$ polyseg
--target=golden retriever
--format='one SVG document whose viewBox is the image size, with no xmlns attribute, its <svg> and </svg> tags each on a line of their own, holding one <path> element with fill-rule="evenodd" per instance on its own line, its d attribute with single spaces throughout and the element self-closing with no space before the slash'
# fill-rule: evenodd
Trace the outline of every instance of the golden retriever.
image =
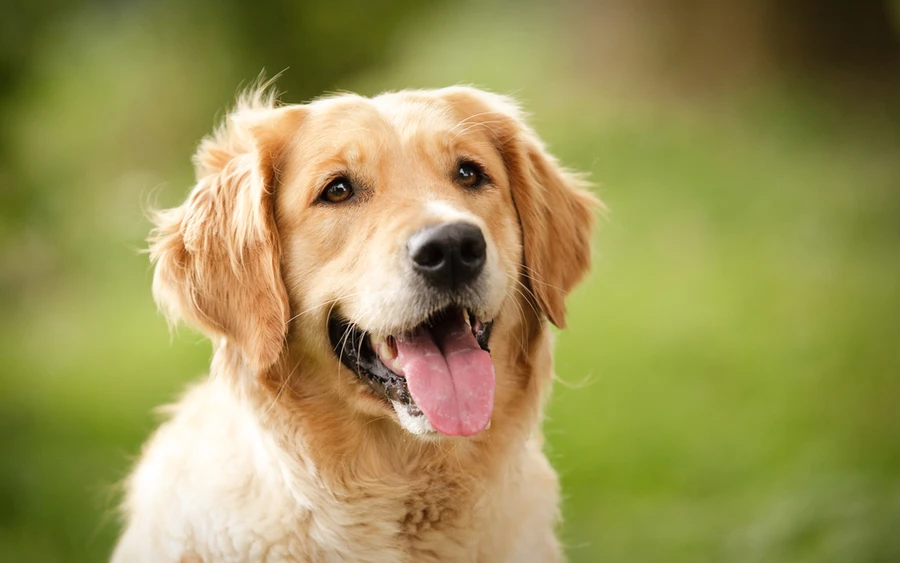
<svg viewBox="0 0 900 563">
<path fill-rule="evenodd" d="M 557 477 L 542 452 L 541 411 L 552 376 L 550 327 L 565 325 L 565 298 L 589 268 L 595 199 L 578 176 L 561 168 L 527 124 L 511 99 L 465 86 L 437 90 L 388 93 L 371 99 L 349 94 L 320 99 L 306 105 L 278 105 L 264 87 L 244 95 L 220 128 L 202 142 L 195 157 L 197 182 L 184 205 L 158 213 L 149 251 L 156 264 L 152 293 L 170 322 L 181 319 L 210 337 L 214 346 L 210 377 L 186 392 L 148 443 L 126 485 L 124 530 L 113 556 L 115 562 L 345 561 L 350 562 L 549 562 L 563 557 L 554 531 L 559 519 Z"/>
</svg>

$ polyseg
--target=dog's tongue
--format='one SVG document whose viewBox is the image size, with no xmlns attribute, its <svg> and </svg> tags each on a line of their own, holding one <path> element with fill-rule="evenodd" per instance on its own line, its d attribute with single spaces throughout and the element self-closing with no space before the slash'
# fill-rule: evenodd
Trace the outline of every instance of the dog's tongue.
<svg viewBox="0 0 900 563">
<path fill-rule="evenodd" d="M 411 395 L 434 429 L 447 436 L 472 436 L 483 430 L 490 421 L 493 407 L 495 380 L 494 370 L 490 354 L 480 348 L 470 328 L 460 319 L 446 318 L 431 328 L 419 327 L 411 334 L 396 338 L 397 352 Z"/>
</svg>

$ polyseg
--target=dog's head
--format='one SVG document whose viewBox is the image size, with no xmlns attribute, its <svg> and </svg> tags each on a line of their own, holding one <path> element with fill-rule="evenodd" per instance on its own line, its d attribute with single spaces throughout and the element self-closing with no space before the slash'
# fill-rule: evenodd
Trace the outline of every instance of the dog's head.
<svg viewBox="0 0 900 563">
<path fill-rule="evenodd" d="M 373 416 L 391 413 L 409 432 L 470 436 L 481 431 L 490 423 L 497 384 L 491 347 L 524 345 L 509 333 L 534 312 L 563 327 L 566 295 L 588 270 L 594 198 L 549 155 L 510 99 L 470 88 L 456 87 L 441 90 L 392 93 L 369 99 L 347 94 L 307 104 L 278 107 L 258 93 L 244 99 L 215 134 L 202 143 L 195 160 L 199 180 L 185 204 L 159 214 L 150 252 L 157 263 L 153 294 L 170 318 L 182 318 L 237 351 L 242 361 L 259 372 L 287 357 L 303 358 L 300 372 L 327 373 L 336 396 L 348 400 L 349 407 Z M 355 392 L 346 393 L 348 370 Z"/>
</svg>

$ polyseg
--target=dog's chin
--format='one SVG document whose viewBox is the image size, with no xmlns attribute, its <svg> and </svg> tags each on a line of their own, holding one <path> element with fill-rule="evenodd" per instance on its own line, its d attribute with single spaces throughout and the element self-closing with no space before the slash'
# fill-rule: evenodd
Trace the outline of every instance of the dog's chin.
<svg viewBox="0 0 900 563">
<path fill-rule="evenodd" d="M 342 317 L 339 311 L 333 311 L 328 318 L 329 339 L 336 355 L 389 411 L 393 411 L 400 426 L 411 434 L 428 438 L 435 438 L 445 435 L 470 435 L 477 432 L 460 432 L 436 430 L 432 423 L 417 403 L 408 383 L 406 370 L 413 368 L 408 362 L 405 366 L 401 347 L 416 347 L 416 342 L 408 343 L 416 338 L 433 341 L 449 334 L 458 339 L 473 339 L 479 349 L 489 354 L 489 343 L 493 321 L 481 319 L 472 311 L 463 306 L 452 305 L 426 317 L 417 325 L 383 336 L 367 332 L 357 324 Z M 462 331 L 471 332 L 471 337 L 460 335 Z M 490 398 L 492 406 L 493 388 L 490 388 Z"/>
</svg>

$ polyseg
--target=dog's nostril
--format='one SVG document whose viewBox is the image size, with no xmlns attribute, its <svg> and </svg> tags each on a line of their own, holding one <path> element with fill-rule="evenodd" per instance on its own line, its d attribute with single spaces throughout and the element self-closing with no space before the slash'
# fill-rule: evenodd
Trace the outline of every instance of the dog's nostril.
<svg viewBox="0 0 900 563">
<path fill-rule="evenodd" d="M 469 239 L 463 240 L 460 247 L 460 257 L 465 264 L 475 264 L 485 259 L 485 244 L 483 238 L 473 238 Z"/>
<path fill-rule="evenodd" d="M 412 258 L 416 265 L 427 268 L 435 268 L 440 266 L 445 259 L 444 250 L 440 244 L 432 243 L 421 245 L 413 254 Z"/>
</svg>

